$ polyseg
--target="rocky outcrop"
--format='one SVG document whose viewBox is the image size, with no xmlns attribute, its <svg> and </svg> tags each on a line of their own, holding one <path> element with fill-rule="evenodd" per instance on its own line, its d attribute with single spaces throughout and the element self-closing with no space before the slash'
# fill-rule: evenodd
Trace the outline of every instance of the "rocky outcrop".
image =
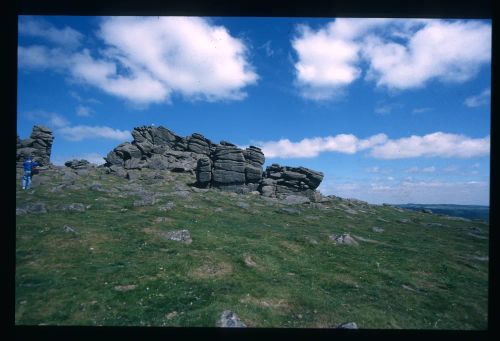
<svg viewBox="0 0 500 341">
<path fill-rule="evenodd" d="M 48 128 L 40 125 L 35 125 L 29 138 L 22 140 L 17 135 L 17 146 L 16 161 L 18 167 L 22 167 L 22 164 L 27 157 L 32 156 L 33 160 L 39 163 L 43 166 L 49 165 L 50 161 L 51 149 L 54 138 L 52 135 L 52 131 Z"/>
<path fill-rule="evenodd" d="M 181 137 L 164 127 L 144 126 L 135 128 L 132 132 L 133 141 L 120 144 L 105 157 L 107 170 L 118 175 L 127 177 L 131 170 L 146 168 L 184 172 L 190 172 L 196 175 L 196 186 L 200 188 L 218 188 L 224 190 L 241 193 L 247 193 L 257 191 L 264 196 L 282 198 L 292 195 L 299 195 L 315 201 L 315 190 L 323 180 L 323 174 L 303 167 L 283 167 L 274 163 L 263 172 L 265 157 L 260 148 L 253 146 L 243 149 L 227 141 L 222 141 L 214 143 L 199 133 L 194 133 L 187 137 Z M 308 202 L 303 200 L 296 200 L 292 197 L 294 202 Z"/>
<path fill-rule="evenodd" d="M 315 190 L 320 184 L 323 179 L 324 174 L 304 167 L 295 167 L 281 166 L 277 164 L 272 164 L 271 166 L 267 167 L 264 173 L 264 177 L 260 183 L 259 191 L 265 196 L 272 197 L 285 197 L 291 195 L 302 195 L 314 199 L 315 195 Z"/>
<path fill-rule="evenodd" d="M 64 163 L 65 166 L 75 170 L 80 169 L 86 169 L 90 167 L 90 165 L 89 161 L 82 159 L 80 160 L 74 159 Z"/>
<path fill-rule="evenodd" d="M 134 128 L 132 132 L 133 140 L 131 143 L 127 142 L 120 144 L 105 157 L 106 163 L 104 166 L 109 168 L 111 172 L 124 173 L 123 171 L 119 171 L 117 167 L 126 170 L 147 168 L 159 170 L 167 170 L 185 172 L 194 172 L 197 166 L 198 160 L 203 157 L 210 154 L 211 142 L 200 134 L 195 133 L 186 138 L 178 136 L 164 127 L 143 126 Z"/>
</svg>

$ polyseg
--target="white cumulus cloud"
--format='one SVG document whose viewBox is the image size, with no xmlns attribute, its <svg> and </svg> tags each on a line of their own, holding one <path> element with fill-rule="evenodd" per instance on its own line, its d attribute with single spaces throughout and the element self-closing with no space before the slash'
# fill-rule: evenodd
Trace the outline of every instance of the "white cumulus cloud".
<svg viewBox="0 0 500 341">
<path fill-rule="evenodd" d="M 109 17 L 102 20 L 98 34 L 105 46 L 96 53 L 84 48 L 76 52 L 36 45 L 18 47 L 18 59 L 20 68 L 51 68 L 68 73 L 74 79 L 83 83 L 92 85 L 108 93 L 139 104 L 145 104 L 169 101 L 171 94 L 175 93 L 180 94 L 189 99 L 213 101 L 222 100 L 240 100 L 246 97 L 245 87 L 256 83 L 258 78 L 247 58 L 248 50 L 242 40 L 233 37 L 225 27 L 214 25 L 202 18 L 186 17 Z"/>
<path fill-rule="evenodd" d="M 131 135 L 130 131 L 124 130 L 114 129 L 110 127 L 104 126 L 97 126 L 78 125 L 74 126 L 69 126 L 58 129 L 57 133 L 61 135 L 65 139 L 71 141 L 80 141 L 85 139 L 89 139 L 102 138 L 122 141 L 130 139 Z"/>
<path fill-rule="evenodd" d="M 463 103 L 468 107 L 476 107 L 489 104 L 490 102 L 491 90 L 488 88 L 481 92 L 480 94 L 466 98 L 465 102 Z"/>
<path fill-rule="evenodd" d="M 69 121 L 63 116 L 59 114 L 54 112 L 50 112 L 43 110 L 34 110 L 32 111 L 24 112 L 24 116 L 29 120 L 33 121 L 36 123 L 42 123 L 47 125 L 52 128 L 60 128 L 69 125 Z"/>
<path fill-rule="evenodd" d="M 18 27 L 18 31 L 20 35 L 23 35 L 41 38 L 58 45 L 62 45 L 67 48 L 74 48 L 79 46 L 84 36 L 79 32 L 69 27 L 65 27 L 61 29 L 55 27 L 51 24 L 43 19 L 30 16 L 25 17 L 20 17 Z"/>
<path fill-rule="evenodd" d="M 478 21 L 456 21 L 425 19 L 345 19 L 341 18 L 329 23 L 316 31 L 306 25 L 298 26 L 296 36 L 290 41 L 299 59 L 295 62 L 296 82 L 303 97 L 315 100 L 322 100 L 334 98 L 348 85 L 362 77 L 364 64 L 367 64 L 366 79 L 375 81 L 377 85 L 393 89 L 409 89 L 423 86 L 432 79 L 448 82 L 462 82 L 470 79 L 476 75 L 480 67 L 491 60 L 491 25 Z"/>
<path fill-rule="evenodd" d="M 418 157 L 453 157 L 466 158 L 484 155 L 488 154 L 490 150 L 490 135 L 483 138 L 471 138 L 464 135 L 451 134 L 440 132 L 436 132 L 422 136 L 412 136 L 393 140 L 389 140 L 382 144 L 374 146 L 370 153 L 371 156 L 382 159 L 396 159 Z"/>
<path fill-rule="evenodd" d="M 323 152 L 338 152 L 348 154 L 353 154 L 361 150 L 370 148 L 378 144 L 383 143 L 387 140 L 387 136 L 383 134 L 374 135 L 366 139 L 359 139 L 355 136 L 351 134 L 340 134 L 335 136 L 309 138 L 305 138 L 298 142 L 292 142 L 288 139 L 281 139 L 277 141 L 258 142 L 256 143 L 263 151 L 266 157 L 272 158 L 276 157 L 283 158 L 303 158 L 314 157 Z"/>
<path fill-rule="evenodd" d="M 365 150 L 369 151 L 368 155 L 380 159 L 396 159 L 422 157 L 450 157 L 467 158 L 485 155 L 490 153 L 490 135 L 483 138 L 472 138 L 462 135 L 438 132 L 420 136 L 413 136 L 397 139 L 390 139 L 384 134 L 377 134 L 365 139 L 361 139 L 352 134 L 341 134 L 334 136 L 307 138 L 294 142 L 286 138 L 275 141 L 257 141 L 254 145 L 260 146 L 267 158 L 309 158 L 318 156 L 321 152 L 335 152 L 347 154 L 353 154 Z M 428 173 L 436 171 L 435 167 L 429 167 L 421 170 Z M 407 170 L 407 172 L 416 172 L 420 170 L 414 167 Z M 377 166 L 370 171 L 375 172 L 379 170 Z"/>
<path fill-rule="evenodd" d="M 80 105 L 76 109 L 76 115 L 82 117 L 89 117 L 93 111 L 90 107 L 88 107 Z"/>
<path fill-rule="evenodd" d="M 442 20 L 429 20 L 424 27 L 418 30 L 410 37 L 406 43 L 400 43 L 374 35 L 370 35 L 364 40 L 363 53 L 370 65 L 368 73 L 368 78 L 374 79 L 378 85 L 399 89 L 406 89 L 420 87 L 432 79 L 451 82 L 462 82 L 468 80 L 477 74 L 481 65 L 491 60 L 491 26 L 477 21 L 461 21 L 449 22 Z"/>
</svg>

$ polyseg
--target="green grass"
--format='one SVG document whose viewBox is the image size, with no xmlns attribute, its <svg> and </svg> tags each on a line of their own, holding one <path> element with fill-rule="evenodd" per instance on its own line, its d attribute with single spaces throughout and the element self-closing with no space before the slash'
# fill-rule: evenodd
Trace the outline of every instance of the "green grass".
<svg viewBox="0 0 500 341">
<path fill-rule="evenodd" d="M 146 326 L 214 326 L 223 310 L 231 309 L 250 327 L 330 327 L 342 322 L 355 321 L 361 328 L 457 329 L 487 329 L 488 262 L 472 258 L 488 255 L 488 240 L 475 238 L 467 234 L 469 227 L 476 226 L 488 233 L 488 226 L 480 221 L 453 221 L 440 216 L 408 211 L 400 212 L 391 207 L 373 206 L 355 215 L 347 214 L 334 203 L 324 210 L 300 205 L 298 215 L 280 211 L 281 205 L 267 203 L 258 196 L 248 195 L 234 196 L 216 191 L 190 194 L 190 199 L 172 195 L 173 180 L 167 180 L 161 185 L 143 185 L 167 194 L 154 206 L 133 207 L 136 197 L 88 190 L 65 190 L 53 193 L 48 190 L 59 180 L 56 176 L 52 182 L 35 188 L 33 193 L 18 191 L 16 200 L 19 208 L 26 202 L 45 202 L 49 213 L 16 216 L 16 324 Z M 100 182 L 107 188 L 121 188 L 128 180 L 106 175 L 92 175 L 76 180 L 81 183 Z M 376 242 L 359 242 L 359 246 L 333 245 L 328 238 L 330 234 L 345 232 Z M 165 239 L 160 232 L 188 228 L 194 241 L 188 245 Z M 92 206 L 84 212 L 50 211 L 51 205 L 73 202 Z M 157 209 L 168 202 L 175 202 L 175 207 L 167 212 Z M 136 285 L 135 290 L 117 291 L 114 286 Z M 65 224 L 77 229 L 77 234 L 62 232 Z M 250 209 L 242 209 L 235 204 L 239 201 L 250 203 Z M 245 257 L 251 257 L 257 266 L 246 266 Z M 372 232 L 373 225 L 385 228 L 383 233 Z M 157 217 L 169 217 L 169 222 L 154 222 Z M 425 226 L 431 222 L 447 225 L 442 227 Z M 397 223 L 400 218 L 411 219 L 411 223 Z M 177 181 L 188 179 L 182 173 Z M 186 204 L 199 208 L 184 208 Z"/>
</svg>

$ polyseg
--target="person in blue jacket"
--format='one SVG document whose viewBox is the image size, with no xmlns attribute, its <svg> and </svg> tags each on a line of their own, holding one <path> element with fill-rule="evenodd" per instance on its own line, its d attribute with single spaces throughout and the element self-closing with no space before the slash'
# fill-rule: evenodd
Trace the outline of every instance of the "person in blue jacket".
<svg viewBox="0 0 500 341">
<path fill-rule="evenodd" d="M 33 167 L 38 167 L 39 163 L 33 161 L 31 157 L 29 157 L 24 161 L 23 165 L 24 173 L 22 180 L 22 189 L 30 189 L 31 182 L 32 172 Z"/>
</svg>

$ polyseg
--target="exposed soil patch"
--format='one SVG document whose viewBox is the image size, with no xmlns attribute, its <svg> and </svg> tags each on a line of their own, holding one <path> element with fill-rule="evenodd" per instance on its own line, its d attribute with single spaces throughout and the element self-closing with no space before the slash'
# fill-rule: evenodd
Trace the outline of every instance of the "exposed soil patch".
<svg viewBox="0 0 500 341">
<path fill-rule="evenodd" d="M 206 279 L 205 278 L 223 277 L 233 272 L 233 268 L 231 264 L 227 262 L 208 262 L 191 272 L 190 275 L 193 277 Z"/>
<path fill-rule="evenodd" d="M 268 298 L 257 298 L 250 296 L 246 296 L 242 298 L 241 297 L 240 302 L 243 303 L 255 305 L 266 308 L 270 308 L 274 310 L 285 311 L 289 311 L 291 307 L 289 303 L 284 299 Z"/>
</svg>

